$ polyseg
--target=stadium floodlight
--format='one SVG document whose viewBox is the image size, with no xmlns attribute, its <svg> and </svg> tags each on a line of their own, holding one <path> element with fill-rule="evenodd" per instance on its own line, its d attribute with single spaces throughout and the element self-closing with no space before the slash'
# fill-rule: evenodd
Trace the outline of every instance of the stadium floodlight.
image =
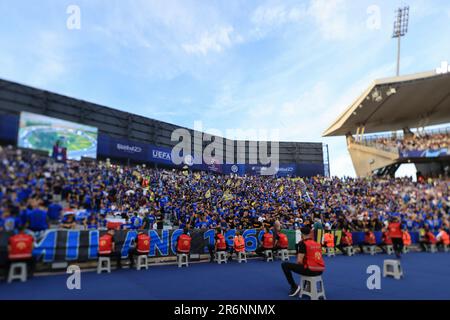
<svg viewBox="0 0 450 320">
<path fill-rule="evenodd" d="M 382 99 L 382 94 L 377 90 L 375 90 L 372 94 L 372 100 L 376 102 L 380 102 L 383 98 Z"/>
<path fill-rule="evenodd" d="M 397 91 L 396 90 L 394 87 L 392 87 L 388 89 L 386 93 L 386 94 L 388 97 L 392 95 L 396 94 Z"/>
<path fill-rule="evenodd" d="M 400 74 L 400 56 L 401 42 L 401 38 L 405 36 L 406 35 L 408 31 L 409 19 L 409 6 L 404 6 L 406 7 L 399 8 L 397 9 L 394 24 L 393 38 L 397 38 L 398 40 L 397 63 L 397 76 L 401 75 Z"/>
</svg>

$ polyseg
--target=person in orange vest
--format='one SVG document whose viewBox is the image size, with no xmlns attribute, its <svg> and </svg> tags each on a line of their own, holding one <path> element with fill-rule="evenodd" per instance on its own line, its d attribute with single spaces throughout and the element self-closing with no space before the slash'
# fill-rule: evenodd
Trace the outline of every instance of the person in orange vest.
<svg viewBox="0 0 450 320">
<path fill-rule="evenodd" d="M 238 229 L 236 231 L 233 243 L 233 251 L 237 254 L 240 252 L 245 252 L 245 240 Z"/>
<path fill-rule="evenodd" d="M 376 238 L 374 233 L 368 228 L 366 228 L 365 233 L 365 235 L 363 243 L 359 245 L 361 254 L 364 253 L 363 248 L 365 246 L 372 246 L 376 245 Z"/>
<path fill-rule="evenodd" d="M 333 235 L 331 230 L 330 227 L 328 227 L 325 232 L 323 236 L 323 238 L 322 245 L 328 248 L 334 248 L 335 246 L 334 235 Z"/>
<path fill-rule="evenodd" d="M 313 240 L 314 236 L 314 233 L 310 227 L 301 227 L 302 239 L 296 246 L 297 256 L 297 263 L 284 262 L 280 265 L 291 288 L 288 296 L 294 296 L 298 294 L 301 289 L 294 280 L 293 277 L 292 272 L 309 277 L 319 276 L 325 271 L 325 265 L 322 254 L 322 246 L 317 242 Z"/>
<path fill-rule="evenodd" d="M 436 237 L 437 242 L 436 243 L 438 247 L 442 247 L 442 248 L 446 247 L 450 245 L 450 238 L 448 233 L 447 233 L 443 227 L 441 227 L 439 232 L 437 236 Z"/>
<path fill-rule="evenodd" d="M 424 234 L 420 242 L 420 246 L 423 252 L 424 251 L 425 253 L 426 249 L 426 245 L 436 244 L 437 241 L 435 236 L 430 230 L 428 226 L 426 226 L 424 232 Z"/>
<path fill-rule="evenodd" d="M 135 267 L 134 266 L 134 258 L 137 256 L 143 255 L 147 255 L 148 257 L 150 250 L 150 243 L 151 239 L 147 231 L 147 233 L 143 231 L 139 231 L 135 241 L 135 245 L 134 248 L 129 251 L 130 267 L 131 268 Z"/>
<path fill-rule="evenodd" d="M 8 257 L 7 266 L 6 270 L 9 270 L 11 264 L 17 262 L 23 262 L 27 264 L 28 273 L 27 273 L 30 278 L 33 276 L 34 268 L 35 263 L 33 258 L 32 253 L 34 246 L 34 240 L 33 236 L 25 233 L 25 226 L 20 226 L 18 233 L 12 236 L 8 240 Z"/>
<path fill-rule="evenodd" d="M 342 231 L 342 235 L 340 243 L 337 247 L 344 255 L 345 251 L 344 248 L 353 246 L 353 239 L 352 234 L 348 229 L 344 228 Z"/>
<path fill-rule="evenodd" d="M 261 246 L 256 249 L 255 252 L 258 256 L 264 256 L 264 251 L 269 250 L 273 250 L 274 246 L 274 238 L 271 232 L 269 227 L 266 227 L 265 230 L 264 234 L 263 234 Z"/>
<path fill-rule="evenodd" d="M 283 233 L 278 233 L 278 238 L 275 242 L 275 250 L 289 249 L 288 248 L 289 244 L 287 235 Z"/>
<path fill-rule="evenodd" d="M 389 246 L 393 245 L 392 240 L 390 237 L 389 233 L 387 228 L 385 229 L 383 229 L 382 236 L 382 242 L 377 246 L 384 252 L 382 253 L 387 253 L 386 245 L 387 246 Z"/>
<path fill-rule="evenodd" d="M 217 251 L 223 251 L 227 251 L 228 247 L 222 232 L 222 229 L 218 226 L 215 230 L 214 239 L 214 243 L 208 245 L 208 248 L 210 256 L 210 263 L 214 263 L 215 254 Z M 221 248 L 218 250 L 218 246 L 219 247 Z"/>
<path fill-rule="evenodd" d="M 410 246 L 412 243 L 411 236 L 407 230 L 403 230 L 402 233 L 403 245 L 406 246 Z"/>
<path fill-rule="evenodd" d="M 388 228 L 388 235 L 391 240 L 392 246 L 393 244 L 394 251 L 398 259 L 399 257 L 400 259 L 404 244 L 403 241 L 403 236 L 401 223 L 397 217 L 393 217 L 388 225 L 387 230 Z"/>
<path fill-rule="evenodd" d="M 184 228 L 183 234 L 178 237 L 177 242 L 177 254 L 190 254 L 191 244 L 192 239 L 189 233 L 189 232 L 188 228 Z"/>
<path fill-rule="evenodd" d="M 98 255 L 103 257 L 107 257 L 114 258 L 116 259 L 117 270 L 122 268 L 121 262 L 121 251 L 117 248 L 116 247 L 116 241 L 115 230 L 113 229 L 109 229 L 105 234 L 100 237 L 99 242 L 99 246 Z"/>
</svg>

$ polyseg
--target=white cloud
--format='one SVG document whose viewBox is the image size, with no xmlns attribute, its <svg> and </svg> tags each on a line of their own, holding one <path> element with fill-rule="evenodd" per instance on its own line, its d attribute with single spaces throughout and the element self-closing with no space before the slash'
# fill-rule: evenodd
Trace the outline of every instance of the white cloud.
<svg viewBox="0 0 450 320">
<path fill-rule="evenodd" d="M 35 67 L 30 74 L 30 78 L 29 80 L 32 85 L 39 86 L 45 86 L 49 83 L 56 81 L 62 77 L 66 72 L 69 65 L 65 58 L 65 51 L 64 42 L 61 36 L 52 32 L 44 32 L 39 35 L 36 47 L 35 56 Z"/>
<path fill-rule="evenodd" d="M 186 53 L 191 54 L 197 54 L 206 55 L 210 52 L 215 52 L 219 53 L 230 47 L 235 44 L 240 43 L 244 40 L 240 35 L 235 32 L 233 26 L 224 26 L 219 28 L 212 32 L 204 32 L 196 42 L 187 44 L 183 44 L 182 47 Z"/>
<path fill-rule="evenodd" d="M 299 7 L 287 8 L 281 5 L 279 6 L 270 7 L 262 6 L 258 7 L 253 13 L 251 17 L 251 21 L 256 25 L 279 25 L 291 22 L 298 22 L 302 20 L 305 15 L 305 10 Z"/>
<path fill-rule="evenodd" d="M 308 13 L 315 21 L 324 38 L 328 40 L 334 40 L 343 39 L 348 37 L 349 25 L 345 11 L 345 0 L 312 0 L 308 9 Z"/>
</svg>

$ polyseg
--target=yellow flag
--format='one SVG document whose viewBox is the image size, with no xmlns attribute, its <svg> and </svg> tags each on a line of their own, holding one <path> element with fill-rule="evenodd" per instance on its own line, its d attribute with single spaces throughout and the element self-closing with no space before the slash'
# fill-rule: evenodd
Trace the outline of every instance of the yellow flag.
<svg viewBox="0 0 450 320">
<path fill-rule="evenodd" d="M 211 197 L 211 192 L 209 189 L 205 194 L 205 198 L 207 198 L 207 199 Z"/>
<path fill-rule="evenodd" d="M 228 201 L 233 199 L 233 196 L 228 190 L 224 193 L 223 198 L 225 201 Z"/>
</svg>

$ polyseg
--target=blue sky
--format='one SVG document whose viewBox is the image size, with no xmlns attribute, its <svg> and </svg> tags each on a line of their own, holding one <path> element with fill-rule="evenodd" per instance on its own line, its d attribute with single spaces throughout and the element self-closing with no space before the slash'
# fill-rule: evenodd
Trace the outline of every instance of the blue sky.
<svg viewBox="0 0 450 320">
<path fill-rule="evenodd" d="M 374 0 L 242 1 L 138 0 L 81 1 L 39 0 L 0 0 L 0 77 L 134 113 L 192 128 L 195 121 L 202 121 L 205 129 L 246 129 L 279 130 L 280 140 L 324 142 L 330 146 L 331 174 L 336 175 L 355 175 L 343 137 L 323 139 L 321 135 L 334 119 L 375 79 L 395 75 L 396 42 L 391 38 L 395 8 L 406 3 L 411 7 L 410 30 L 403 42 L 402 74 L 433 70 L 443 61 L 450 61 L 450 2 L 445 0 L 378 1 Z M 66 12 L 68 5 L 78 5 L 81 11 L 81 30 L 70 30 L 65 26 L 69 16 Z M 368 10 L 373 5 L 380 10 L 380 27 L 370 27 L 374 17 Z"/>
</svg>

